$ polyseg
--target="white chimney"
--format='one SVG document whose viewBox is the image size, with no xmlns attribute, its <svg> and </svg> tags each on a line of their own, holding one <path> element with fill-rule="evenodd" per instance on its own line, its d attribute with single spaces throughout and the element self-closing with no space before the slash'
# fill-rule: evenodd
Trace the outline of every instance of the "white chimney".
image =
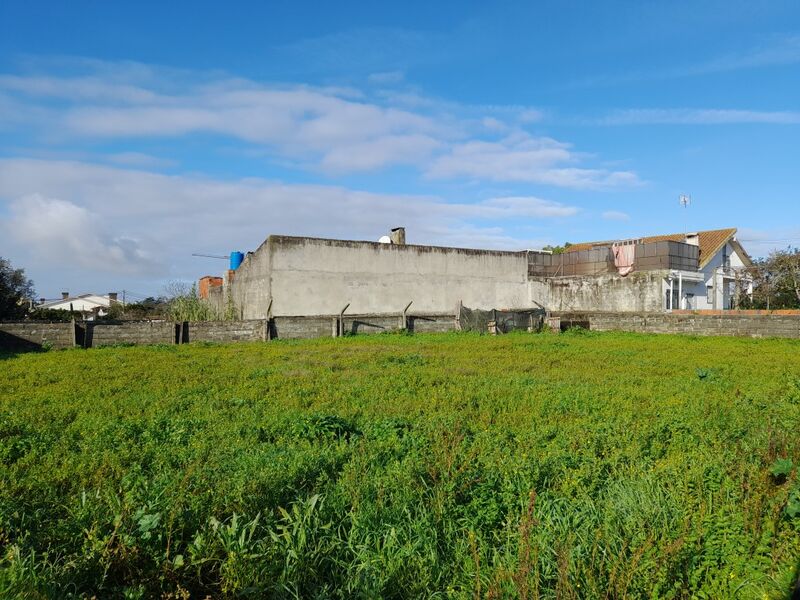
<svg viewBox="0 0 800 600">
<path fill-rule="evenodd" d="M 687 244 L 700 247 L 699 246 L 699 234 L 697 233 L 688 233 L 686 234 L 685 243 Z"/>
</svg>

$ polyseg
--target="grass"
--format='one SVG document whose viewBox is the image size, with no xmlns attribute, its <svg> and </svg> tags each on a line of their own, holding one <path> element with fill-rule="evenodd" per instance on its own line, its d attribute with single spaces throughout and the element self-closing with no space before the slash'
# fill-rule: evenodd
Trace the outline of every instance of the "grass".
<svg viewBox="0 0 800 600">
<path fill-rule="evenodd" d="M 562 335 L 390 335 L 261 344 L 124 347 L 0 356 L 0 598 L 199 598 L 210 597 L 341 598 L 786 598 L 800 560 L 800 366 L 798 341 L 570 333 Z"/>
</svg>

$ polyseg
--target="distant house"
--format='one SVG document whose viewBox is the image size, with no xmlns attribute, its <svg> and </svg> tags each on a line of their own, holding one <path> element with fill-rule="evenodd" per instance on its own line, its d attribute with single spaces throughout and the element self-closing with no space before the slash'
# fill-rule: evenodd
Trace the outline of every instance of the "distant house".
<svg viewBox="0 0 800 600">
<path fill-rule="evenodd" d="M 62 310 L 80 313 L 84 319 L 91 320 L 98 316 L 104 316 L 108 314 L 108 310 L 112 304 L 117 302 L 117 293 L 113 292 L 106 295 L 100 295 L 89 293 L 76 296 L 72 296 L 67 292 L 62 292 L 61 299 L 49 300 L 42 298 L 35 308 L 39 309 Z"/>
<path fill-rule="evenodd" d="M 644 237 L 631 240 L 581 243 L 569 246 L 566 253 L 609 248 L 613 250 L 616 246 L 630 244 L 643 248 L 647 245 L 662 242 L 670 242 L 695 246 L 699 249 L 696 267 L 688 262 L 686 266 L 669 264 L 671 268 L 664 286 L 663 310 L 726 310 L 735 308 L 737 295 L 752 295 L 752 281 L 746 270 L 753 265 L 751 258 L 736 238 L 737 228 L 725 229 Z M 652 259 L 637 249 L 632 268 L 646 265 Z"/>
</svg>

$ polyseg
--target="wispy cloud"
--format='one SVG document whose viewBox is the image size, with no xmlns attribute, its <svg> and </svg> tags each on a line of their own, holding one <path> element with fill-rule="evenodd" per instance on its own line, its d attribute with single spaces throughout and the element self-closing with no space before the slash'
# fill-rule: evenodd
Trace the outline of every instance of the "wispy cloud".
<svg viewBox="0 0 800 600">
<path fill-rule="evenodd" d="M 800 248 L 800 228 L 796 227 L 782 227 L 784 228 L 764 229 L 742 228 L 738 231 L 737 238 L 743 245 L 750 255 L 756 257 L 766 257 L 772 252 L 777 249 L 785 249 L 789 247 L 796 248 Z"/>
<path fill-rule="evenodd" d="M 404 81 L 405 75 L 403 71 L 399 70 L 388 71 L 373 73 L 368 76 L 368 82 L 378 85 L 392 85 L 400 83 Z"/>
<path fill-rule="evenodd" d="M 672 125 L 676 124 L 699 125 L 750 124 L 766 124 L 789 125 L 800 124 L 800 111 L 769 111 L 726 109 L 709 109 L 671 108 L 669 109 L 631 109 L 619 110 L 599 119 L 597 123 L 603 125 L 637 125 L 660 124 Z"/>
<path fill-rule="evenodd" d="M 629 221 L 631 216 L 626 213 L 619 211 L 606 211 L 601 214 L 603 219 L 607 220 L 618 221 Z"/>
<path fill-rule="evenodd" d="M 663 68 L 652 68 L 644 70 L 636 70 L 623 73 L 603 73 L 568 83 L 560 88 L 565 90 L 618 85 L 631 83 L 686 78 L 745 70 L 792 65 L 800 63 L 800 34 L 771 36 L 746 49 L 727 53 L 696 62 Z"/>
<path fill-rule="evenodd" d="M 744 51 L 729 53 L 695 65 L 690 65 L 665 72 L 670 76 L 696 75 L 756 68 L 785 65 L 800 63 L 800 35 L 794 34 L 792 35 L 775 35 Z"/>
<path fill-rule="evenodd" d="M 134 167 L 149 168 L 157 168 L 172 167 L 178 164 L 175 160 L 163 158 L 139 152 L 122 152 L 108 154 L 104 156 L 105 160 L 118 165 Z"/>
<path fill-rule="evenodd" d="M 68 77 L 44 74 L 0 76 L 0 100 L 6 107 L 1 120 L 52 141 L 175 138 L 196 133 L 224 136 L 268 151 L 285 165 L 336 175 L 410 165 L 431 178 L 445 179 L 469 178 L 492 181 L 527 182 L 579 189 L 637 184 L 637 176 L 629 171 L 615 171 L 587 164 L 590 159 L 567 143 L 527 132 L 526 125 L 542 119 L 542 112 L 528 106 L 465 106 L 429 98 L 415 92 L 416 102 L 408 102 L 408 93 L 255 82 L 217 74 L 168 71 L 160 77 L 158 68 L 125 66 L 118 73 L 91 63 L 82 67 L 91 71 Z M 398 78 L 397 73 L 384 73 L 377 78 L 384 81 Z"/>
</svg>

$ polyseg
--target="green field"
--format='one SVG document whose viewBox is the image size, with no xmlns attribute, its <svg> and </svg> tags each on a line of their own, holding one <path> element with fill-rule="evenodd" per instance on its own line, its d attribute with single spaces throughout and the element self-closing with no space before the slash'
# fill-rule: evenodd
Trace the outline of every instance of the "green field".
<svg viewBox="0 0 800 600">
<path fill-rule="evenodd" d="M 800 343 L 795 341 L 572 333 L 561 335 L 384 335 L 299 342 L 108 348 L 0 356 L 0 598 L 196 598 L 212 597 L 341 598 L 787 598 L 800 558 Z"/>
</svg>

